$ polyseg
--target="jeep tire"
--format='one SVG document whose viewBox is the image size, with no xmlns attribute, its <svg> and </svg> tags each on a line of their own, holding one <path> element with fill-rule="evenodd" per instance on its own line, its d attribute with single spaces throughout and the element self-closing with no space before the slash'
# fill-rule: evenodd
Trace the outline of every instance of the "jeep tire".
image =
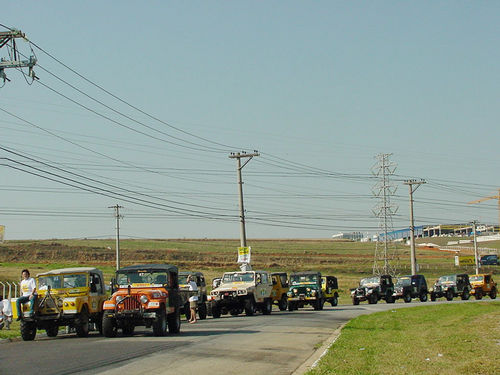
<svg viewBox="0 0 500 375">
<path fill-rule="evenodd" d="M 280 300 L 279 299 L 278 306 L 280 311 L 284 311 L 287 310 L 288 304 L 288 300 L 286 294 L 283 294 Z"/>
<path fill-rule="evenodd" d="M 336 294 L 330 301 L 331 306 L 334 307 L 338 305 L 338 297 Z"/>
<path fill-rule="evenodd" d="M 89 314 L 86 306 L 83 306 L 79 315 L 75 322 L 75 329 L 78 336 L 79 337 L 87 337 L 89 333 Z"/>
<path fill-rule="evenodd" d="M 51 324 L 50 324 L 45 328 L 47 336 L 50 337 L 55 337 L 58 335 L 59 327 L 57 324 L 53 323 Z"/>
<path fill-rule="evenodd" d="M 483 295 L 482 294 L 482 290 L 480 289 L 476 289 L 474 295 L 474 296 L 476 300 L 481 300 Z"/>
<path fill-rule="evenodd" d="M 360 303 L 359 299 L 355 297 L 353 299 L 353 305 L 359 305 Z"/>
<path fill-rule="evenodd" d="M 431 300 L 432 301 L 436 301 L 436 294 L 432 293 L 431 294 L 430 298 Z"/>
<path fill-rule="evenodd" d="M 491 299 L 496 299 L 497 293 L 497 292 L 496 288 L 492 288 L 490 294 L 489 294 Z"/>
<path fill-rule="evenodd" d="M 176 334 L 180 333 L 181 322 L 180 317 L 180 313 L 178 309 L 175 309 L 177 310 L 173 313 L 167 315 L 167 320 L 168 330 L 170 334 Z"/>
<path fill-rule="evenodd" d="M 378 300 L 378 298 L 376 294 L 371 294 L 368 298 L 369 305 L 370 304 L 377 304 Z"/>
<path fill-rule="evenodd" d="M 404 302 L 406 303 L 410 303 L 412 299 L 411 296 L 411 294 L 410 293 L 406 293 L 403 297 Z"/>
<path fill-rule="evenodd" d="M 36 335 L 36 323 L 32 321 L 29 321 L 21 320 L 20 325 L 20 330 L 22 338 L 25 341 L 33 341 Z"/>
<path fill-rule="evenodd" d="M 428 298 L 427 294 L 426 292 L 422 292 L 419 297 L 420 301 L 422 302 L 426 302 Z"/>
<path fill-rule="evenodd" d="M 117 329 L 115 319 L 111 317 L 109 317 L 105 314 L 103 317 L 102 324 L 102 331 L 104 336 L 109 338 L 116 337 L 117 333 Z"/>
<path fill-rule="evenodd" d="M 221 317 L 221 308 L 216 305 L 212 307 L 212 317 L 215 319 L 217 319 Z"/>
<path fill-rule="evenodd" d="M 157 316 L 154 320 L 152 325 L 153 329 L 153 334 L 158 337 L 165 336 L 166 334 L 167 327 L 167 323 L 166 314 L 164 308 L 159 308 L 161 309 L 157 312 Z"/>
<path fill-rule="evenodd" d="M 270 315 L 272 311 L 272 299 L 270 298 L 266 298 L 263 304 L 262 309 L 262 313 L 265 315 Z"/>
<path fill-rule="evenodd" d="M 198 311 L 199 319 L 202 320 L 206 319 L 207 315 L 207 307 L 206 302 L 202 302 L 198 307 Z"/>
<path fill-rule="evenodd" d="M 468 289 L 464 289 L 462 293 L 461 298 L 463 300 L 469 300 L 470 296 L 470 291 Z"/>
<path fill-rule="evenodd" d="M 248 316 L 253 316 L 255 313 L 255 303 L 252 295 L 247 299 L 245 301 L 245 308 L 244 306 L 245 314 Z"/>
<path fill-rule="evenodd" d="M 448 301 L 452 301 L 454 297 L 454 294 L 452 290 L 450 289 L 448 289 L 445 296 Z"/>
</svg>

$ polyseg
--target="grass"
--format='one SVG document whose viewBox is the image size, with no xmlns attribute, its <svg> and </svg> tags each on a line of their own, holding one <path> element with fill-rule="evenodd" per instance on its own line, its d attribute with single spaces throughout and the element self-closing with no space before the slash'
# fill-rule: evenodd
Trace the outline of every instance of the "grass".
<svg viewBox="0 0 500 375">
<path fill-rule="evenodd" d="M 405 309 L 399 309 L 358 317 L 349 322 L 342 331 L 341 335 L 316 367 L 306 375 L 347 374 L 438 374 L 442 375 L 455 374 L 500 374 L 500 302 L 483 302 L 466 304 L 423 306 Z"/>
</svg>

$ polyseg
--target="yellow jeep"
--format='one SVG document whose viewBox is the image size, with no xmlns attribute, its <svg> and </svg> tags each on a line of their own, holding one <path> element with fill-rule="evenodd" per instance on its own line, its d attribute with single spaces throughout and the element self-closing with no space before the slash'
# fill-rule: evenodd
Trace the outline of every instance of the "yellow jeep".
<svg viewBox="0 0 500 375">
<path fill-rule="evenodd" d="M 475 275 L 472 275 L 468 278 L 472 287 L 470 293 L 470 294 L 474 296 L 476 300 L 480 300 L 484 295 L 489 295 L 491 299 L 495 299 L 497 295 L 497 283 L 495 283 L 491 274 L 479 274 Z"/>
<path fill-rule="evenodd" d="M 45 329 L 48 337 L 56 337 L 60 326 L 67 326 L 74 329 L 79 337 L 86 337 L 89 332 L 89 323 L 94 323 L 102 334 L 102 318 L 103 304 L 106 298 L 103 274 L 99 269 L 90 267 L 78 267 L 72 268 L 58 269 L 36 275 L 36 285 L 38 296 L 34 309 L 34 314 L 27 316 L 25 312 L 29 309 L 28 304 L 23 305 L 23 316 L 21 322 L 21 337 L 26 341 L 35 339 L 37 329 Z M 16 318 L 18 309 L 13 309 Z"/>
<path fill-rule="evenodd" d="M 322 276 L 322 288 L 324 299 L 325 301 L 330 303 L 332 307 L 333 306 L 337 306 L 338 304 L 338 285 L 337 278 L 333 276 Z"/>
<path fill-rule="evenodd" d="M 285 311 L 288 307 L 288 299 L 287 294 L 289 290 L 288 278 L 287 273 L 283 272 L 277 272 L 271 274 L 273 286 L 271 293 L 272 301 L 273 299 L 273 304 L 277 304 L 280 311 Z"/>
</svg>

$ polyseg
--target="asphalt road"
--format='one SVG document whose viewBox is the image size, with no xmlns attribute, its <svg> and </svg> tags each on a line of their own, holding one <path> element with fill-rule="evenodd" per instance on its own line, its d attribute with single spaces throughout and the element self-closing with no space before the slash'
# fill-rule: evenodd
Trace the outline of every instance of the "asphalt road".
<svg viewBox="0 0 500 375">
<path fill-rule="evenodd" d="M 209 318 L 196 324 L 188 324 L 183 320 L 180 334 L 163 337 L 154 337 L 151 330 L 147 330 L 143 327 L 137 327 L 134 336 L 129 337 L 105 338 L 93 332 L 88 338 L 79 338 L 74 335 L 61 335 L 55 338 L 50 338 L 40 335 L 32 342 L 15 341 L 0 344 L 0 375 L 21 374 L 35 374 L 52 375 L 75 374 L 83 375 L 90 374 L 118 375 L 131 374 L 219 374 L 292 374 L 312 356 L 339 326 L 356 316 L 373 312 L 405 307 L 437 304 L 433 302 L 420 303 L 415 301 L 410 304 L 399 303 L 393 304 L 380 303 L 375 305 L 362 304 L 358 306 L 340 305 L 334 308 L 326 307 L 322 312 L 307 308 L 292 312 L 280 312 L 276 310 L 269 316 L 258 315 L 251 317 L 241 315 L 237 317 L 225 316 L 219 319 Z M 439 303 L 462 303 L 466 301 L 436 302 Z"/>
</svg>

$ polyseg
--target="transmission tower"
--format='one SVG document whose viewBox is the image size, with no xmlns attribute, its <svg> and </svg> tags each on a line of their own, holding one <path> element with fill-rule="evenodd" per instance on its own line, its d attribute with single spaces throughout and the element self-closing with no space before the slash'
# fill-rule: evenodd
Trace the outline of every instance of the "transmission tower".
<svg viewBox="0 0 500 375">
<path fill-rule="evenodd" d="M 373 273 L 377 275 L 387 274 L 396 275 L 398 267 L 398 261 L 397 250 L 394 241 L 393 216 L 397 213 L 398 206 L 390 202 L 391 198 L 396 194 L 397 186 L 391 183 L 390 178 L 394 173 L 396 169 L 396 164 L 390 161 L 391 154 L 379 154 L 375 156 L 377 162 L 372 169 L 372 173 L 378 180 L 372 191 L 378 202 L 373 211 L 376 217 L 379 218 L 379 226 L 380 230 L 377 236 L 375 252 L 374 256 Z"/>
<path fill-rule="evenodd" d="M 13 29 L 9 29 L 9 31 L 4 31 L 0 32 L 0 50 L 5 46 L 7 48 L 8 58 L 4 57 L 0 58 L 0 80 L 4 85 L 6 81 L 10 81 L 5 72 L 5 69 L 12 68 L 16 69 L 27 68 L 29 69 L 27 76 L 31 77 L 33 80 L 37 78 L 33 69 L 37 62 L 37 60 L 32 49 L 33 56 L 32 54 L 28 60 L 22 60 L 16 44 L 16 39 L 22 39 L 27 41 L 26 35 L 19 30 Z"/>
</svg>

